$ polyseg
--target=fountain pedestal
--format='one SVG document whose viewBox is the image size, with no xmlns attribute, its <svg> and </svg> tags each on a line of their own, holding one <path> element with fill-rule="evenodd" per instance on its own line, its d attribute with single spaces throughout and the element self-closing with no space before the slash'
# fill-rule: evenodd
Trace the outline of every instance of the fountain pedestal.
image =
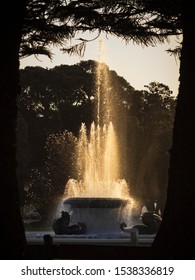
<svg viewBox="0 0 195 280">
<path fill-rule="evenodd" d="M 70 213 L 71 217 L 71 223 L 75 224 L 76 223 L 80 222 L 85 224 L 87 228 L 87 234 L 96 233 L 109 233 L 120 232 L 120 223 L 125 221 L 128 225 L 128 219 L 130 216 L 129 210 L 130 212 L 131 201 L 128 199 L 111 198 L 83 197 L 76 197 L 70 198 L 64 200 L 63 204 L 65 209 Z"/>
</svg>

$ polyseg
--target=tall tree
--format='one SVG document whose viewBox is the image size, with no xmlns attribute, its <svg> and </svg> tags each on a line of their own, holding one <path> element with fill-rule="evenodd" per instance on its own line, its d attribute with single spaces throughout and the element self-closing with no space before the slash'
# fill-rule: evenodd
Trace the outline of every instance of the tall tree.
<svg viewBox="0 0 195 280">
<path fill-rule="evenodd" d="M 194 216 L 195 178 L 194 174 L 195 166 L 195 114 L 195 89 L 194 76 L 195 54 L 194 52 L 195 44 L 192 33 L 195 28 L 194 15 L 195 10 L 194 6 L 186 5 L 182 0 L 182 15 L 181 19 L 183 34 L 183 41 L 181 55 L 180 78 L 180 82 L 178 98 L 176 110 L 175 121 L 173 132 L 173 142 L 171 152 L 169 175 L 169 179 L 166 208 L 164 212 L 162 224 L 153 244 L 153 257 L 161 259 L 193 259 L 195 242 L 192 237 L 194 233 L 193 232 L 192 225 L 194 222 Z"/>
<path fill-rule="evenodd" d="M 6 28 L 2 31 L 1 52 L 2 56 L 1 61 L 1 70 L 0 104 L 1 108 L 0 113 L 1 132 L 0 143 L 0 153 L 1 157 L 0 164 L 0 191 L 1 203 L 0 220 L 1 224 L 0 239 L 0 259 L 22 259 L 26 257 L 26 243 L 23 225 L 21 219 L 18 193 L 16 175 L 16 122 L 17 116 L 16 97 L 20 90 L 19 85 L 19 51 L 21 39 L 21 34 L 24 15 L 25 1 L 21 0 L 19 1 L 13 1 L 5 2 L 3 9 L 4 13 L 9 16 L 9 20 L 5 20 L 5 18 L 1 16 L 1 26 Z"/>
</svg>

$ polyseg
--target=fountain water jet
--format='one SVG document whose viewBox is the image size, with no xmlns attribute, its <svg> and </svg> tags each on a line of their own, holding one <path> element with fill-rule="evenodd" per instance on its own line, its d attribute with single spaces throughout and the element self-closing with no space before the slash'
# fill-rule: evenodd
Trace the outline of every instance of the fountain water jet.
<svg viewBox="0 0 195 280">
<path fill-rule="evenodd" d="M 90 197 L 103 197 L 128 198 L 128 187 L 124 179 L 119 181 L 119 166 L 117 144 L 117 140 L 112 123 L 111 122 L 108 126 L 104 125 L 102 129 L 98 125 L 96 129 L 94 122 L 92 123 L 90 132 L 89 139 L 87 137 L 87 133 L 86 129 L 85 124 L 81 124 L 80 135 L 78 140 L 77 155 L 77 160 L 78 182 L 74 180 L 70 180 L 67 184 L 65 196 L 68 197 L 73 196 Z"/>
<path fill-rule="evenodd" d="M 70 179 L 65 188 L 65 195 L 64 206 L 71 214 L 71 221 L 74 223 L 79 221 L 86 224 L 88 232 L 115 231 L 120 231 L 120 223 L 125 221 L 127 225 L 130 224 L 130 213 L 133 206 L 133 200 L 129 194 L 129 189 L 125 179 L 120 179 L 120 171 L 119 156 L 117 134 L 115 131 L 112 119 L 114 107 L 114 102 L 111 97 L 112 95 L 109 90 L 109 83 L 108 70 L 107 66 L 103 63 L 98 62 L 96 74 L 97 78 L 96 87 L 97 110 L 96 115 L 96 121 L 91 124 L 90 130 L 88 133 L 85 123 L 81 124 L 77 147 L 77 164 L 78 180 Z M 102 49 L 102 44 L 100 41 L 100 54 Z"/>
</svg>

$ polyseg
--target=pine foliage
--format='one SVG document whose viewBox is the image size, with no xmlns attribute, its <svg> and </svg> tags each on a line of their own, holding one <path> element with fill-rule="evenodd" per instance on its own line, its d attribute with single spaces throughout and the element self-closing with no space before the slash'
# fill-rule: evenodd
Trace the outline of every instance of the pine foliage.
<svg viewBox="0 0 195 280">
<path fill-rule="evenodd" d="M 52 59 L 51 47 L 54 46 L 60 47 L 62 51 L 71 55 L 76 54 L 82 56 L 85 50 L 86 44 L 89 41 L 85 38 L 80 38 L 78 43 L 71 45 L 71 41 L 76 35 L 81 34 L 85 37 L 86 32 L 98 33 L 98 37 L 103 32 L 109 35 L 113 35 L 119 37 L 127 42 L 131 41 L 137 44 L 147 46 L 155 46 L 156 43 L 162 43 L 168 40 L 171 35 L 181 35 L 180 16 L 180 0 L 125 0 L 113 1 L 91 0 L 93 1 L 85 0 L 80 1 L 74 0 L 27 0 L 26 15 L 23 30 L 23 34 L 20 55 L 23 57 L 33 54 L 44 54 Z"/>
</svg>

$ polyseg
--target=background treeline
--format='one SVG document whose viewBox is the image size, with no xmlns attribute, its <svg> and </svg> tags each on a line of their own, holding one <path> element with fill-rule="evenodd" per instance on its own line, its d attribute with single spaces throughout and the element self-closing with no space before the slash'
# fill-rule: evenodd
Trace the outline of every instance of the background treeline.
<svg viewBox="0 0 195 280">
<path fill-rule="evenodd" d="M 69 178 L 75 178 L 76 174 L 74 167 L 75 157 L 74 149 L 81 123 L 84 122 L 88 128 L 95 119 L 96 92 L 97 76 L 96 78 L 97 61 L 82 61 L 78 64 L 70 66 L 66 65 L 57 66 L 51 69 L 46 69 L 39 67 L 28 67 L 20 70 L 21 88 L 21 93 L 18 99 L 17 144 L 17 167 L 18 181 L 20 192 L 21 204 L 27 211 L 34 207 L 43 215 L 47 215 L 57 199 L 64 193 L 64 188 Z M 169 152 L 172 142 L 172 133 L 175 110 L 176 100 L 168 86 L 157 82 L 152 82 L 142 90 L 136 90 L 123 78 L 106 66 L 110 83 L 107 90 L 114 96 L 115 112 L 112 117 L 114 125 L 118 134 L 119 142 L 121 168 L 122 172 L 121 176 L 128 182 L 131 194 L 137 198 L 142 206 L 151 201 L 157 200 L 162 211 L 165 203 L 168 176 Z"/>
</svg>

